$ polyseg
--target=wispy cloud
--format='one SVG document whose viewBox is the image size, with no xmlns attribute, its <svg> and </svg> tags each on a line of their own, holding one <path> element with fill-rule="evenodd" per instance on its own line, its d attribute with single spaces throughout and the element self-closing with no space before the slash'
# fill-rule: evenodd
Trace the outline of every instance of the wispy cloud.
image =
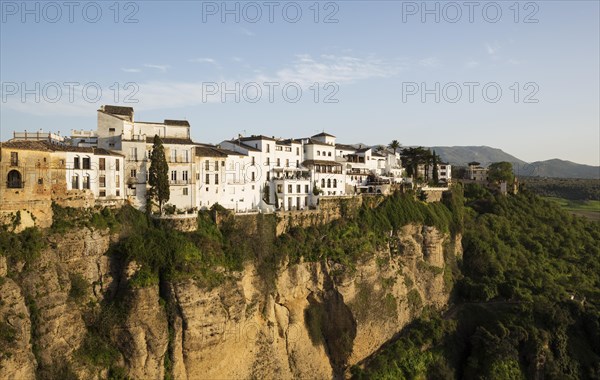
<svg viewBox="0 0 600 380">
<path fill-rule="evenodd" d="M 159 70 L 163 72 L 165 72 L 172 66 L 168 65 L 164 65 L 148 64 L 144 64 L 144 67 L 151 68 Z"/>
<path fill-rule="evenodd" d="M 245 35 L 251 37 L 255 36 L 255 33 L 243 27 L 240 27 L 240 31 Z"/>
<path fill-rule="evenodd" d="M 326 55 L 322 55 L 318 58 L 313 58 L 311 55 L 303 54 L 297 56 L 297 59 L 288 67 L 278 70 L 271 79 L 288 82 L 294 82 L 304 86 L 309 86 L 316 82 L 322 83 L 333 82 L 340 84 L 345 83 L 353 83 L 360 80 L 375 78 L 385 78 L 394 76 L 407 67 L 401 62 L 388 62 L 372 56 L 364 58 L 348 56 Z"/>
<path fill-rule="evenodd" d="M 207 103 L 221 103 L 221 88 L 231 89 L 250 83 L 262 84 L 266 82 L 275 82 L 282 85 L 294 82 L 306 90 L 315 83 L 353 84 L 362 81 L 379 78 L 388 78 L 396 76 L 408 67 L 407 62 L 400 59 L 390 61 L 373 56 L 326 55 L 316 56 L 302 54 L 296 56 L 290 63 L 277 69 L 257 69 L 249 73 L 247 77 L 241 78 L 231 75 L 218 80 L 189 82 L 175 81 L 150 81 L 137 83 L 138 90 L 132 98 L 136 103 L 125 104 L 140 110 L 148 110 L 197 106 Z M 71 102 L 65 96 L 59 103 L 21 103 L 19 98 L 15 97 L 5 104 L 9 108 L 32 114 L 43 115 L 89 115 L 90 109 L 103 104 L 115 104 L 110 91 L 104 91 L 101 99 L 91 103 L 80 97 Z M 171 66 L 147 64 L 142 66 L 165 71 Z M 212 64 L 213 58 L 199 58 L 194 61 Z M 206 94 L 207 90 L 214 91 L 220 87 L 207 98 Z"/>
<path fill-rule="evenodd" d="M 235 56 L 231 58 L 233 60 L 231 61 L 238 62 L 243 62 L 243 59 L 239 57 Z"/>
<path fill-rule="evenodd" d="M 122 71 L 128 73 L 137 73 L 141 72 L 141 70 L 137 68 L 121 68 Z"/>
<path fill-rule="evenodd" d="M 479 62 L 477 61 L 471 60 L 467 62 L 466 61 L 465 67 L 471 69 L 475 68 L 479 66 Z"/>
<path fill-rule="evenodd" d="M 499 53 L 501 49 L 500 45 L 497 43 L 485 43 L 485 49 L 489 57 L 493 60 L 497 60 L 501 57 L 499 57 Z"/>
<path fill-rule="evenodd" d="M 215 59 L 211 58 L 194 58 L 187 61 L 194 63 L 204 63 L 217 64 L 217 62 Z"/>
<path fill-rule="evenodd" d="M 434 57 L 429 57 L 419 61 L 419 65 L 423 67 L 429 68 L 433 68 L 440 67 L 441 65 L 441 63 L 438 58 Z"/>
</svg>

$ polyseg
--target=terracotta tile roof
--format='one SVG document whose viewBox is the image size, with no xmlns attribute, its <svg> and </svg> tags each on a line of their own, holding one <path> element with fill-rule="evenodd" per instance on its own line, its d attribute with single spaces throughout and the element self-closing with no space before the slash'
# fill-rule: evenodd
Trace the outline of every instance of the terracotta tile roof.
<svg viewBox="0 0 600 380">
<path fill-rule="evenodd" d="M 225 154 L 228 156 L 247 156 L 247 154 L 241 152 L 237 152 L 232 150 L 219 148 L 216 148 L 216 150 Z"/>
<path fill-rule="evenodd" d="M 164 122 L 165 125 L 184 126 L 190 126 L 189 122 L 186 120 L 171 120 L 165 119 Z"/>
<path fill-rule="evenodd" d="M 333 138 L 337 137 L 330 134 L 323 132 L 312 136 L 313 137 L 320 137 L 324 136 L 325 137 L 335 137 Z"/>
<path fill-rule="evenodd" d="M 163 144 L 180 144 L 184 145 L 186 144 L 191 145 L 195 144 L 191 139 L 187 138 L 175 138 L 161 137 Z M 154 137 L 147 137 L 146 142 L 149 143 L 153 143 L 154 139 Z"/>
<path fill-rule="evenodd" d="M 336 149 L 345 150 L 349 150 L 354 151 L 357 149 L 354 146 L 345 144 L 337 144 L 335 145 Z"/>
<path fill-rule="evenodd" d="M 238 140 L 245 141 L 253 141 L 264 140 L 277 141 L 275 138 L 269 137 L 262 135 L 252 135 L 254 136 L 242 137 Z"/>
<path fill-rule="evenodd" d="M 42 151 L 52 152 L 55 151 L 74 152 L 78 152 L 93 153 L 94 149 L 90 147 L 78 147 L 74 146 L 51 143 L 47 141 L 36 141 L 16 140 L 12 140 L 7 142 L 2 143 L 2 148 L 8 148 L 25 150 Z"/>
<path fill-rule="evenodd" d="M 257 148 L 251 146 L 240 141 L 240 139 L 235 139 L 237 140 L 229 140 L 226 142 L 236 145 L 249 151 L 260 152 L 261 152 L 261 150 Z"/>
<path fill-rule="evenodd" d="M 304 144 L 309 145 L 316 145 L 329 146 L 333 146 L 329 144 L 328 144 L 318 141 L 315 140 L 311 138 L 308 138 L 306 143 Z"/>
<path fill-rule="evenodd" d="M 335 161 L 321 160 L 307 160 L 302 163 L 302 166 L 322 165 L 342 166 L 343 165 Z"/>
<path fill-rule="evenodd" d="M 196 146 L 195 149 L 195 156 L 200 157 L 225 157 L 228 155 L 224 153 L 219 151 L 219 149 L 209 147 L 205 146 Z"/>
<path fill-rule="evenodd" d="M 131 107 L 127 107 L 110 105 L 105 105 L 100 109 L 106 113 L 116 115 L 128 116 L 132 117 L 135 110 Z"/>
</svg>

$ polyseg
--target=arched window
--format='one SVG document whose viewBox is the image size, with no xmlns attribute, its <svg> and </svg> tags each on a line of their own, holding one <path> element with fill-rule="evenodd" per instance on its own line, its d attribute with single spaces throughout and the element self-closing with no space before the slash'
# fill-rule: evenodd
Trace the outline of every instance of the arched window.
<svg viewBox="0 0 600 380">
<path fill-rule="evenodd" d="M 324 188 L 325 188 L 325 179 L 322 179 L 321 182 L 321 187 Z"/>
<path fill-rule="evenodd" d="M 327 182 L 327 188 L 331 188 L 331 179 L 328 179 Z"/>
<path fill-rule="evenodd" d="M 333 187 L 336 188 L 337 188 L 337 179 L 334 179 L 333 182 Z"/>
<path fill-rule="evenodd" d="M 320 151 L 317 150 L 317 156 L 320 156 Z"/>
<path fill-rule="evenodd" d="M 8 173 L 7 178 L 7 187 L 10 188 L 23 188 L 23 186 L 22 177 L 20 172 L 16 170 L 12 170 Z"/>
</svg>

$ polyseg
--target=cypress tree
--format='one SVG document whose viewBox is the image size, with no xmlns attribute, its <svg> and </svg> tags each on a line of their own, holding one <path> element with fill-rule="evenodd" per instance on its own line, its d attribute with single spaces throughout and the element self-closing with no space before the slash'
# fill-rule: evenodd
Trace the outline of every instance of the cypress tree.
<svg viewBox="0 0 600 380">
<path fill-rule="evenodd" d="M 166 160 L 164 148 L 161 138 L 156 134 L 154 138 L 149 171 L 149 183 L 150 187 L 149 194 L 149 200 L 153 200 L 157 201 L 159 205 L 160 215 L 162 215 L 163 208 L 163 204 L 167 202 L 170 198 L 170 191 L 168 173 L 169 168 Z"/>
</svg>

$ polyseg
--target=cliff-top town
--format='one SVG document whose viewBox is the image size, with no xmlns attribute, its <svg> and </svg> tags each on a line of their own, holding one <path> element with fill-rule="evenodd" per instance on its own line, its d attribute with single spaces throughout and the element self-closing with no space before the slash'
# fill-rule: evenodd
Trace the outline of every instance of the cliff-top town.
<svg viewBox="0 0 600 380">
<path fill-rule="evenodd" d="M 166 207 L 171 213 L 193 212 L 211 207 L 218 204 L 237 213 L 303 210 L 316 207 L 320 198 L 386 193 L 395 185 L 410 181 L 402 167 L 398 149 L 339 144 L 336 137 L 324 132 L 305 138 L 284 139 L 259 135 L 242 136 L 213 145 L 193 142 L 190 136 L 190 124 L 183 120 L 165 120 L 161 122 L 135 121 L 133 108 L 107 105 L 98 109 L 97 131 L 72 131 L 70 137 L 44 132 L 14 132 L 12 139 L 1 144 L 0 168 L 5 180 L 0 181 L 1 211 L 39 208 L 53 201 L 75 207 L 90 207 L 96 205 L 117 205 L 128 203 L 139 209 L 145 209 L 148 185 L 147 176 L 154 137 L 158 135 L 162 140 L 169 169 L 170 198 Z M 451 183 L 451 166 L 439 162 L 437 174 L 441 184 Z M 421 176 L 427 180 L 434 169 L 430 167 L 420 167 Z"/>
</svg>

